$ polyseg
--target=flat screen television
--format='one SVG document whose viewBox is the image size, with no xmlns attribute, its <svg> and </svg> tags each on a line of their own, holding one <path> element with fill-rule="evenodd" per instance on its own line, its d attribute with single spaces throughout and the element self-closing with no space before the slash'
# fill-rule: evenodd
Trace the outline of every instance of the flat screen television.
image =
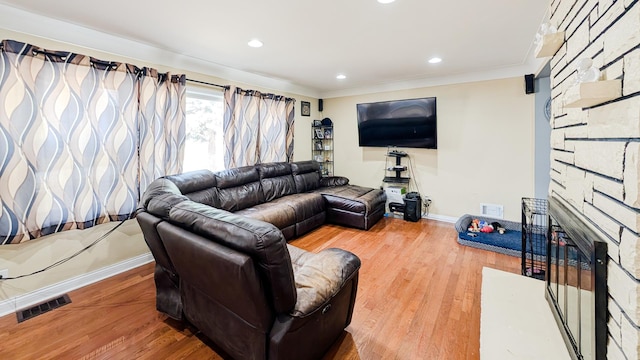
<svg viewBox="0 0 640 360">
<path fill-rule="evenodd" d="M 401 147 L 437 149 L 437 130 L 436 97 L 388 101 L 381 102 L 357 104 L 357 111 L 359 146 L 364 147 Z"/>
</svg>

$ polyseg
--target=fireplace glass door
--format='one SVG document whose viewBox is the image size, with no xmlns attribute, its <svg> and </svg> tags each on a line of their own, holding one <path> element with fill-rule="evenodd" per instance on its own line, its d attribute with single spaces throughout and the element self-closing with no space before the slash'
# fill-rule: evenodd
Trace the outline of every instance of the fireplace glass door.
<svg viewBox="0 0 640 360">
<path fill-rule="evenodd" d="M 577 359 L 600 359 L 606 351 L 606 243 L 582 237 L 586 233 L 570 231 L 567 225 L 571 226 L 575 225 L 575 220 L 568 220 L 564 217 L 558 217 L 565 222 L 561 224 L 552 213 L 549 220 L 547 251 L 547 264 L 546 295 L 558 324 L 569 349 Z M 577 227 L 583 231 L 584 227 Z M 604 343 L 602 337 L 604 333 Z"/>
</svg>

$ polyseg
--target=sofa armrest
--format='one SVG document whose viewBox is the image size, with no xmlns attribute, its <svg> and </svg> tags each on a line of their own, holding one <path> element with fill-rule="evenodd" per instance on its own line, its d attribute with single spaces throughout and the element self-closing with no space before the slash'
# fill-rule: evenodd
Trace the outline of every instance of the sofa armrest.
<svg viewBox="0 0 640 360">
<path fill-rule="evenodd" d="M 330 176 L 328 177 L 324 177 L 320 178 L 320 187 L 328 187 L 339 186 L 348 185 L 349 183 L 349 179 L 345 177 L 339 176 Z"/>
<path fill-rule="evenodd" d="M 297 302 L 290 315 L 297 317 L 304 317 L 313 313 L 340 291 L 347 282 L 357 275 L 361 264 L 360 259 L 351 252 L 335 248 L 324 249 L 318 253 L 311 253 L 290 245 L 288 245 L 293 267 L 297 296 Z"/>
</svg>

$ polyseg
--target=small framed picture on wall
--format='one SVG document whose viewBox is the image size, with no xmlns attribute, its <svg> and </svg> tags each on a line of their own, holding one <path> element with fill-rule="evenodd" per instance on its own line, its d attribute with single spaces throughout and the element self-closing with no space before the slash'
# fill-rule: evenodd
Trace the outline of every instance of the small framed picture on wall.
<svg viewBox="0 0 640 360">
<path fill-rule="evenodd" d="M 310 116 L 311 109 L 310 108 L 310 102 L 305 101 L 301 101 L 301 115 L 304 116 Z"/>
</svg>

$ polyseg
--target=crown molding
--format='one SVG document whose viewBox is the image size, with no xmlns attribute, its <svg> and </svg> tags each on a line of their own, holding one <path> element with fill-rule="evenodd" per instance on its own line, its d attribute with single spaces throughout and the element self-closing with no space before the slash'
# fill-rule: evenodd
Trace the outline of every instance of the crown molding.
<svg viewBox="0 0 640 360">
<path fill-rule="evenodd" d="M 520 77 L 530 73 L 535 73 L 536 68 L 528 62 L 524 64 L 470 73 L 447 75 L 439 77 L 427 78 L 379 84 L 340 90 L 324 92 L 320 94 L 323 99 L 387 92 L 430 87 L 457 84 Z"/>
</svg>

